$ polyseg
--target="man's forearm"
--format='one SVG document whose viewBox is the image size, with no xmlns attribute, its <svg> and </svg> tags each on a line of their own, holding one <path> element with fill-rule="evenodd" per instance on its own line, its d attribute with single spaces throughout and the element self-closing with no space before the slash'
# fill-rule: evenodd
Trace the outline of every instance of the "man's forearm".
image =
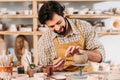
<svg viewBox="0 0 120 80">
<path fill-rule="evenodd" d="M 90 51 L 86 50 L 82 50 L 84 51 L 82 52 L 88 56 L 88 60 L 95 62 L 101 62 L 102 61 L 102 57 L 99 51 L 97 50 Z"/>
</svg>

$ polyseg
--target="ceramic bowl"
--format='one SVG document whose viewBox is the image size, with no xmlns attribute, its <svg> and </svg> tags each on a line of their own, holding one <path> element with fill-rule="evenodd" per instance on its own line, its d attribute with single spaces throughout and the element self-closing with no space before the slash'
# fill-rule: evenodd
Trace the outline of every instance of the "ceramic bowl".
<svg viewBox="0 0 120 80">
<path fill-rule="evenodd" d="M 55 75 L 51 77 L 54 78 L 56 80 L 66 80 L 66 76 L 62 75 Z"/>
<path fill-rule="evenodd" d="M 87 55 L 83 54 L 75 54 L 73 57 L 74 62 L 78 64 L 82 64 L 86 63 L 88 59 Z"/>
</svg>

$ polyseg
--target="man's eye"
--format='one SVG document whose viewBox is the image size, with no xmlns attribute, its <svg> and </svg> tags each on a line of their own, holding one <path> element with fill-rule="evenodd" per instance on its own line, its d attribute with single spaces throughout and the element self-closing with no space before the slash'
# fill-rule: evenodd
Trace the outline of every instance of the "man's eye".
<svg viewBox="0 0 120 80">
<path fill-rule="evenodd" d="M 53 28 L 55 26 L 50 26 L 50 28 Z"/>
<path fill-rule="evenodd" d="M 57 22 L 57 24 L 61 24 L 61 22 Z"/>
</svg>

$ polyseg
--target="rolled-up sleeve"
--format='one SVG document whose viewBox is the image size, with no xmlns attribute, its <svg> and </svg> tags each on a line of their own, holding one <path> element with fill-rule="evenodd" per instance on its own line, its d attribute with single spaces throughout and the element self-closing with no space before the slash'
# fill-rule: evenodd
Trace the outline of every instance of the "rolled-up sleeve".
<svg viewBox="0 0 120 80">
<path fill-rule="evenodd" d="M 81 31 L 83 32 L 85 39 L 85 49 L 88 50 L 98 50 L 100 52 L 102 57 L 102 61 L 106 60 L 105 59 L 105 52 L 104 47 L 100 41 L 98 36 L 94 29 L 91 25 L 91 24 L 85 21 L 81 21 Z"/>
</svg>

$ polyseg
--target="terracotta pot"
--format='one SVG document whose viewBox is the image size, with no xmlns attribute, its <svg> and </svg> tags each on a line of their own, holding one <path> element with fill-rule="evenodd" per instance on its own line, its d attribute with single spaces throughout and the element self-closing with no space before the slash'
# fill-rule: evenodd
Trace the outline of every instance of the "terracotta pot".
<svg viewBox="0 0 120 80">
<path fill-rule="evenodd" d="M 78 53 L 79 54 L 74 54 L 73 58 L 74 62 L 78 64 L 82 64 L 86 63 L 88 59 L 87 55 Z"/>
</svg>

